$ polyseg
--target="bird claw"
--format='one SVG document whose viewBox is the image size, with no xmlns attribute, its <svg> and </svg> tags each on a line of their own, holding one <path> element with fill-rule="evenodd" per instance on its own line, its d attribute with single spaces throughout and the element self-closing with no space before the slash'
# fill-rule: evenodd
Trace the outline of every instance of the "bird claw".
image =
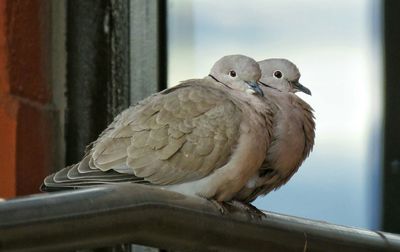
<svg viewBox="0 0 400 252">
<path fill-rule="evenodd" d="M 231 200 L 233 201 L 227 202 L 227 203 L 236 208 L 246 212 L 246 213 L 250 218 L 259 220 L 266 216 L 267 215 L 256 207 L 249 203 L 246 203 L 235 200 Z"/>
<path fill-rule="evenodd" d="M 266 214 L 251 204 L 249 203 L 245 203 L 235 200 L 234 200 L 227 202 L 220 202 L 216 200 L 212 199 L 211 198 L 211 203 L 218 209 L 222 216 L 230 212 L 232 212 L 232 210 L 237 210 L 244 211 L 251 219 L 255 219 L 259 220 L 266 216 Z"/>
<path fill-rule="evenodd" d="M 210 200 L 212 204 L 216 207 L 221 214 L 221 215 L 225 215 L 228 211 L 229 212 L 225 205 L 224 206 L 224 202 L 220 202 L 214 199 L 212 199 Z"/>
</svg>

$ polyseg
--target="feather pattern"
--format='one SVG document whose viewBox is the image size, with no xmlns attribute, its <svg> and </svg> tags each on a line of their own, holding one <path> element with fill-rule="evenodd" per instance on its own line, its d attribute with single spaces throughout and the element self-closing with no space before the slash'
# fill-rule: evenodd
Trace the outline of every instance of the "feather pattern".
<svg viewBox="0 0 400 252">
<path fill-rule="evenodd" d="M 64 168 L 53 176 L 46 178 L 44 184 L 48 186 L 55 186 L 76 187 L 122 181 L 144 182 L 161 185 L 186 182 L 201 178 L 228 162 L 237 142 L 241 117 L 241 111 L 231 97 L 203 80 L 194 79 L 184 82 L 172 90 L 161 92 L 144 100 L 134 107 L 129 108 L 121 113 L 100 136 L 98 140 L 89 145 L 86 156 L 80 163 Z"/>
</svg>

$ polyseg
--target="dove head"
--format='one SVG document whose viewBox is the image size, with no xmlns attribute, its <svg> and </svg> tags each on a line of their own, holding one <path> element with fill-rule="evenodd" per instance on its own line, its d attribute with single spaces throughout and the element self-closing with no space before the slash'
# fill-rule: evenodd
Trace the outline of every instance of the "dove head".
<svg viewBox="0 0 400 252">
<path fill-rule="evenodd" d="M 261 76 L 261 71 L 259 66 L 257 62 L 253 59 L 243 55 L 231 55 L 223 57 L 215 63 L 210 72 L 209 76 L 219 83 L 229 88 L 253 94 L 258 94 L 262 96 L 264 95 L 258 83 L 258 81 Z"/>
<path fill-rule="evenodd" d="M 273 88 L 283 92 L 290 92 L 294 93 L 300 91 L 305 93 L 311 96 L 311 91 L 300 83 L 299 80 L 301 75 L 298 69 L 295 64 L 290 61 L 286 59 L 280 59 L 274 58 L 272 59 L 268 59 L 258 62 L 262 72 L 262 76 L 260 81 L 263 86 L 264 91 L 269 88 Z"/>
</svg>

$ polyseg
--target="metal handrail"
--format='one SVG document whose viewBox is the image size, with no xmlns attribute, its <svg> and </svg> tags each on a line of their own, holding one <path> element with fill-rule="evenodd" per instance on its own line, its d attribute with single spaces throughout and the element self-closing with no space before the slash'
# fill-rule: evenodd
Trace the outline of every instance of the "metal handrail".
<svg viewBox="0 0 400 252">
<path fill-rule="evenodd" d="M 41 194 L 9 200 L 0 203 L 0 251 L 60 251 L 108 246 L 124 243 L 133 243 L 181 251 L 400 251 L 400 237 L 394 234 L 359 229 L 267 212 L 265 217 L 258 219 L 251 218 L 243 211 L 233 209 L 223 216 L 211 202 L 204 199 L 186 196 L 148 186 L 133 184 L 120 184 L 122 185 L 103 186 L 73 191 Z"/>
</svg>

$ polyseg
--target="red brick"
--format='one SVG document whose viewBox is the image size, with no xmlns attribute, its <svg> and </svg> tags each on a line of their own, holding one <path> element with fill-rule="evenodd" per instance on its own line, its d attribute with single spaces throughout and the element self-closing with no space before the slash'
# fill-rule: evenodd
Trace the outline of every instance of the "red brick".
<svg viewBox="0 0 400 252">
<path fill-rule="evenodd" d="M 17 149 L 18 157 L 16 161 L 17 165 L 17 195 L 24 195 L 39 192 L 39 187 L 42 182 L 44 177 L 48 174 L 50 168 L 53 163 L 52 156 L 54 147 L 53 138 L 54 140 L 53 131 L 54 126 L 53 123 L 57 121 L 54 113 L 48 108 L 20 101 L 18 115 L 17 140 Z"/>
<path fill-rule="evenodd" d="M 48 44 L 48 37 L 50 32 L 48 28 L 49 11 L 48 1 L 34 0 L 0 0 L 0 161 L 0 198 L 29 194 L 37 192 L 43 178 L 49 171 L 54 161 L 54 136 L 56 120 L 56 115 L 51 103 L 51 89 L 48 79 Z"/>
<path fill-rule="evenodd" d="M 39 0 L 7 0 L 8 31 L 7 38 L 9 46 L 9 55 L 10 87 L 12 94 L 45 104 L 51 101 L 51 89 L 47 80 L 47 76 L 45 67 L 47 58 L 46 54 L 49 49 L 47 43 L 48 24 L 47 19 L 48 13 L 46 13 L 47 1 Z"/>
<path fill-rule="evenodd" d="M 4 197 L 8 198 L 16 195 L 16 159 L 17 155 L 16 150 L 17 123 L 16 117 L 18 108 L 17 102 L 11 100 L 11 99 L 0 96 L 0 161 L 0 197 Z"/>
</svg>

